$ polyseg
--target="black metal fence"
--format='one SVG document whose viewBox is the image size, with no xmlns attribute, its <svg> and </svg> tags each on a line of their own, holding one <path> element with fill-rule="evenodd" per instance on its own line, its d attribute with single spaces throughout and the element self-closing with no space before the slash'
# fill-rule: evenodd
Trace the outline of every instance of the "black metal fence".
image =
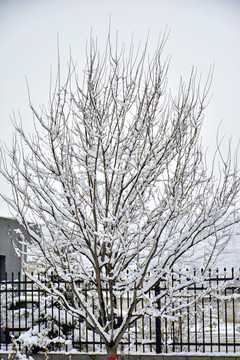
<svg viewBox="0 0 240 360">
<path fill-rule="evenodd" d="M 169 310 L 167 317 L 156 318 L 156 352 L 188 352 L 192 351 L 197 352 L 236 352 L 240 350 L 240 287 L 239 276 L 234 275 L 234 268 L 229 275 L 225 268 L 221 275 L 218 270 L 213 271 L 209 270 L 208 278 L 200 284 L 195 283 L 184 290 L 185 301 L 180 294 L 178 311 L 176 311 L 176 305 L 173 306 L 173 311 Z M 166 283 L 161 283 L 156 287 L 156 291 L 160 293 L 166 289 Z M 164 304 L 165 298 L 157 305 L 160 309 Z M 173 277 L 172 282 L 182 282 L 179 278 Z M 198 295 L 206 293 L 202 298 Z"/>
<path fill-rule="evenodd" d="M 120 345 L 124 352 L 147 352 L 157 353 L 180 352 L 219 352 L 234 353 L 240 351 L 240 281 L 232 269 L 229 275 L 225 269 L 221 274 L 218 270 L 213 271 L 209 270 L 208 278 L 203 282 L 191 284 L 186 288 L 180 287 L 173 297 L 169 294 L 165 296 L 160 295 L 167 294 L 168 284 L 164 279 L 147 294 L 150 299 L 158 297 L 157 306 L 158 312 L 139 317 L 127 330 Z M 0 282 L 0 322 L 1 326 L 0 337 L 0 350 L 8 350 L 11 346 L 11 342 L 16 339 L 20 349 L 32 352 L 43 350 L 70 350 L 74 348 L 79 351 L 90 352 L 96 352 L 104 350 L 104 345 L 99 335 L 89 328 L 84 321 L 81 321 L 60 308 L 54 299 L 36 287 L 35 283 L 18 274 L 17 280 L 12 273 L 11 279 L 6 273 L 5 280 Z M 131 292 L 118 299 L 119 319 L 123 318 L 131 300 Z M 181 275 L 174 274 L 171 278 L 171 287 L 177 289 L 182 280 Z M 88 288 L 83 290 L 94 309 L 94 300 L 91 296 Z M 145 306 L 144 300 L 138 305 L 138 309 Z"/>
</svg>

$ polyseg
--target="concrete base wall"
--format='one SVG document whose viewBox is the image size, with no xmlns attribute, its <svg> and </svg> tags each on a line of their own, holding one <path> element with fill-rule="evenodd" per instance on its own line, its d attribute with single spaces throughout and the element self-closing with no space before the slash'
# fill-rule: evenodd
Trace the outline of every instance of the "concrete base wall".
<svg viewBox="0 0 240 360">
<path fill-rule="evenodd" d="M 240 360 L 240 353 L 236 354 L 220 354 L 222 353 L 211 355 L 213 354 L 204 354 L 192 354 L 191 355 L 185 354 L 176 354 L 154 355 L 156 354 L 150 355 L 146 355 L 142 354 L 136 355 L 123 355 L 125 356 L 118 355 L 118 360 Z M 29 359 L 40 360 L 107 360 L 107 355 L 87 354 L 69 354 L 53 353 L 49 353 L 46 358 L 46 354 L 41 354 L 29 355 Z M 0 360 L 9 360 L 9 352 L 7 353 L 0 353 Z M 16 357 L 11 357 L 12 360 L 19 359 Z"/>
</svg>

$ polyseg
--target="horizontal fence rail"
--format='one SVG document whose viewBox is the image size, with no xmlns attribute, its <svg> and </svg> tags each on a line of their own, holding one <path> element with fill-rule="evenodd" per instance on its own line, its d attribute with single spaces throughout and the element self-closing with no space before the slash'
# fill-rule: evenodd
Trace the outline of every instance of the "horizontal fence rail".
<svg viewBox="0 0 240 360">
<path fill-rule="evenodd" d="M 192 283 L 184 289 L 181 286 L 182 277 L 175 274 L 171 276 L 171 287 L 179 289 L 173 298 L 165 295 L 170 285 L 164 279 L 147 294 L 148 297 L 157 299 L 156 308 L 161 315 L 145 315 L 138 318 L 127 330 L 120 344 L 120 349 L 129 353 L 139 352 L 148 353 L 189 352 L 219 352 L 234 353 L 240 351 L 240 281 L 232 269 L 229 275 L 225 268 L 223 273 L 209 270 L 207 279 L 201 283 Z M 59 306 L 52 297 L 48 295 L 38 288 L 33 281 L 19 274 L 16 279 L 12 273 L 11 278 L 5 274 L 5 280 L 0 282 L 0 321 L 1 325 L 0 338 L 0 350 L 7 350 L 11 348 L 13 339 L 15 339 L 20 350 L 28 352 L 35 352 L 49 350 L 63 350 L 68 351 L 74 348 L 81 352 L 93 352 L 104 351 L 104 346 L 100 336 L 87 326 L 84 321 L 73 316 Z M 118 313 L 117 322 L 121 323 L 131 300 L 131 292 L 127 292 L 124 296 L 120 296 L 117 300 Z M 91 289 L 85 287 L 79 283 L 82 291 L 93 308 L 95 307 L 94 300 L 91 296 Z M 137 306 L 136 311 L 145 307 L 143 299 Z M 108 302 L 108 291 L 106 290 L 105 297 Z M 191 276 L 196 274 L 189 271 Z M 62 286 L 58 282 L 57 286 Z"/>
</svg>

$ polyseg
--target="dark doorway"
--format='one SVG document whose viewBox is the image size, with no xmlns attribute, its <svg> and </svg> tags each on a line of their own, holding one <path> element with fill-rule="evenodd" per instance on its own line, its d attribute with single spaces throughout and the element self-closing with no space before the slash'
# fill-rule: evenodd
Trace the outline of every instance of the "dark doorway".
<svg viewBox="0 0 240 360">
<path fill-rule="evenodd" d="M 0 255 L 0 281 L 4 280 L 5 279 L 6 265 L 6 256 L 2 255 Z"/>
</svg>

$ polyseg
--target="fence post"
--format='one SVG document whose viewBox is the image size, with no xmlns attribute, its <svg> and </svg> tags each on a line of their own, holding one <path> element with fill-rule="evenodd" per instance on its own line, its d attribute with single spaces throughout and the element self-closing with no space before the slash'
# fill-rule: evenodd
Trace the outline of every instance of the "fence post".
<svg viewBox="0 0 240 360">
<path fill-rule="evenodd" d="M 161 322 L 160 317 L 156 317 L 156 352 L 157 354 L 162 352 L 161 335 Z M 160 293 L 160 289 L 159 282 L 155 287 L 155 296 L 157 297 Z M 157 309 L 161 310 L 160 309 L 160 299 L 158 299 L 157 302 Z"/>
</svg>

